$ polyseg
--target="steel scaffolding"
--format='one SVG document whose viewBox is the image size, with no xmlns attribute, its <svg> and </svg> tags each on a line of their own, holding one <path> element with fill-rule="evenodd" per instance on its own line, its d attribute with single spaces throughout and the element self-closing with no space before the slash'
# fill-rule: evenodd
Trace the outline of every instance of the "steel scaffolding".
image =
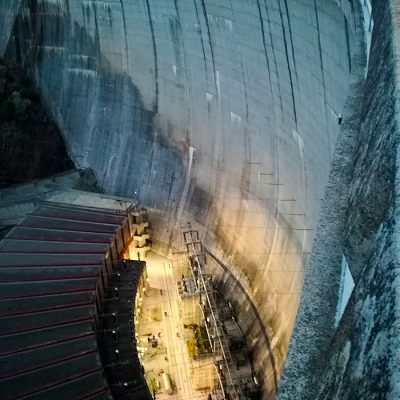
<svg viewBox="0 0 400 400">
<path fill-rule="evenodd" d="M 220 386 L 224 399 L 239 399 L 243 398 L 240 388 L 239 380 L 235 373 L 235 368 L 229 348 L 229 338 L 225 335 L 217 307 L 213 288 L 211 275 L 204 273 L 205 257 L 199 236 L 198 231 L 194 230 L 188 224 L 188 228 L 183 233 L 185 243 L 188 255 L 188 258 L 196 289 L 200 296 L 207 334 L 212 348 Z"/>
</svg>

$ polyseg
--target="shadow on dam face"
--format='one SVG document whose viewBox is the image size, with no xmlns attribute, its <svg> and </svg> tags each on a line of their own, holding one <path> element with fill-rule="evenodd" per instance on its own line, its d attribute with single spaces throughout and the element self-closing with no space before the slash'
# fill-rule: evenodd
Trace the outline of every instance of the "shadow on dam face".
<svg viewBox="0 0 400 400">
<path fill-rule="evenodd" d="M 154 225 L 154 239 L 159 251 L 166 253 L 180 247 L 180 226 L 190 221 L 200 230 L 204 244 L 220 266 L 219 285 L 228 297 L 236 298 L 241 308 L 241 319 L 249 344 L 253 348 L 255 368 L 263 377 L 266 398 L 273 398 L 287 352 L 303 285 L 303 272 L 311 251 L 319 213 L 340 131 L 338 116 L 350 117 L 345 104 L 365 62 L 361 11 L 358 2 L 346 2 L 340 8 L 336 1 L 293 0 L 218 1 L 195 0 L 191 2 L 148 0 L 142 2 L 114 1 L 23 0 L 1 5 L 5 21 L 1 42 L 7 42 L 6 58 L 15 60 L 26 68 L 34 78 L 44 100 L 61 128 L 71 156 L 77 167 L 92 167 L 106 193 L 138 198 L 149 209 Z"/>
</svg>

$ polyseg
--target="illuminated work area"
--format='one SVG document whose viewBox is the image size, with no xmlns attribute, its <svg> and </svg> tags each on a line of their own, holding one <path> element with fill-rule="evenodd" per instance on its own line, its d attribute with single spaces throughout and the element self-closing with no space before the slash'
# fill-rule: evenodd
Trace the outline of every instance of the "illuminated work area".
<svg viewBox="0 0 400 400">
<path fill-rule="evenodd" d="M 189 230 L 184 233 L 190 251 L 173 254 L 168 258 L 151 253 L 146 258 L 148 286 L 139 291 L 136 297 L 135 320 L 135 328 L 139 357 L 145 369 L 145 374 L 150 390 L 160 398 L 168 394 L 167 398 L 184 399 L 211 399 L 216 400 L 230 396 L 230 398 L 254 399 L 259 397 L 258 381 L 251 363 L 252 358 L 243 332 L 238 324 L 232 304 L 225 301 L 216 290 L 211 275 L 207 270 L 197 232 Z M 199 252 L 193 253 L 191 236 L 197 236 L 196 242 Z M 201 266 L 197 264 L 193 268 L 193 261 L 203 259 Z"/>
</svg>

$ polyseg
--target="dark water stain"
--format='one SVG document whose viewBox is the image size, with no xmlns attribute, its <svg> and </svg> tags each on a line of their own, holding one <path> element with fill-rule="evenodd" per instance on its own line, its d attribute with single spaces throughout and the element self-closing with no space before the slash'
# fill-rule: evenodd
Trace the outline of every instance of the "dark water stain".
<svg viewBox="0 0 400 400">
<path fill-rule="evenodd" d="M 176 65 L 179 67 L 178 72 L 181 67 L 182 67 L 182 57 L 180 47 L 180 39 L 182 36 L 181 27 L 179 19 L 176 17 L 170 17 L 169 19 L 170 31 L 171 40 L 173 44 L 175 59 Z"/>
<path fill-rule="evenodd" d="M 35 80 L 48 106 L 61 125 L 70 153 L 79 166 L 92 167 L 106 192 L 136 198 L 148 205 L 163 208 L 170 202 L 177 202 L 184 186 L 185 168 L 183 158 L 184 149 L 171 143 L 166 137 L 170 132 L 165 132 L 158 126 L 157 93 L 154 107 L 146 109 L 142 97 L 131 76 L 115 69 L 110 60 L 102 55 L 99 35 L 102 11 L 95 6 L 82 9 L 87 22 L 90 18 L 95 29 L 94 37 L 89 34 L 85 26 L 81 26 L 69 18 L 69 12 L 64 5 L 43 3 L 35 0 L 25 0 L 21 5 L 21 10 L 15 22 L 13 33 L 6 55 L 8 59 L 18 61 Z"/>
<path fill-rule="evenodd" d="M 205 224 L 208 215 L 208 211 L 212 205 L 212 198 L 208 192 L 201 187 L 196 185 L 195 181 L 192 180 L 191 184 L 190 184 L 188 197 L 190 198 L 190 203 L 189 201 L 188 207 L 191 213 L 197 222 L 202 223 L 200 224 Z"/>
<path fill-rule="evenodd" d="M 153 48 L 154 63 L 155 83 L 155 93 L 156 91 L 155 99 L 153 107 L 153 112 L 158 112 L 158 98 L 159 94 L 158 77 L 158 56 L 156 42 L 155 40 L 154 27 L 149 1 L 150 0 L 145 0 L 147 9 L 149 24 L 151 33 Z"/>
</svg>

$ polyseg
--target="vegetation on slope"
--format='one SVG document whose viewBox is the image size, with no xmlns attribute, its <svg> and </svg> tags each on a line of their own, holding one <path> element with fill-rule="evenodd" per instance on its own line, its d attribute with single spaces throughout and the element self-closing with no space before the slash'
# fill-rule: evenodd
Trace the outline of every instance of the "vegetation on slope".
<svg viewBox="0 0 400 400">
<path fill-rule="evenodd" d="M 40 97 L 36 91 L 31 80 L 23 73 L 22 69 L 15 65 L 10 65 L 0 58 L 0 188 L 29 181 L 33 179 L 42 178 L 74 168 L 73 164 L 68 155 L 63 138 L 57 126 L 51 119 L 41 103 Z"/>
</svg>

